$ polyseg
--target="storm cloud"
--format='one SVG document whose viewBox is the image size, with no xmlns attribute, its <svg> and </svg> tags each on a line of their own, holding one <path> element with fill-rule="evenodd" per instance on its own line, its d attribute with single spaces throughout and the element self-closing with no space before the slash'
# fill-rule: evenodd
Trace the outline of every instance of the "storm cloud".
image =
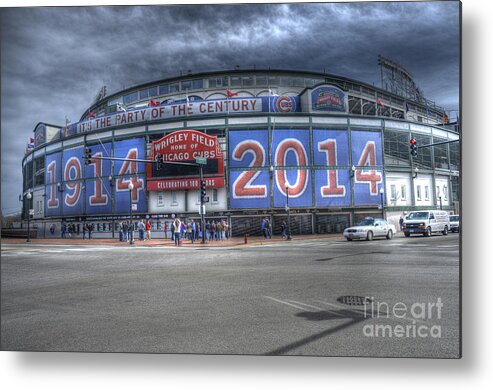
<svg viewBox="0 0 493 390">
<path fill-rule="evenodd" d="M 21 164 L 27 140 L 38 122 L 63 125 L 66 117 L 74 123 L 89 106 L 102 86 L 106 85 L 110 94 L 136 84 L 192 72 L 234 69 L 237 64 L 242 68 L 274 68 L 319 71 L 352 78 L 379 86 L 381 79 L 376 57 L 381 54 L 398 62 L 411 72 L 425 96 L 448 110 L 457 110 L 459 103 L 459 3 L 454 1 L 435 2 L 337 3 L 304 3 L 232 5 L 142 6 L 7 8 L 0 9 L 1 25 L 1 129 L 2 213 L 9 214 L 20 209 L 18 194 L 22 193 Z"/>
</svg>

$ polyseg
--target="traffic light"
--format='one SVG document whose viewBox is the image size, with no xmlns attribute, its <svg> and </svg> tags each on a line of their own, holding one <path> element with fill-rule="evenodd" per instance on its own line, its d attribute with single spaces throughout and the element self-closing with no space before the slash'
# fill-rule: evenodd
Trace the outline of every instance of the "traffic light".
<svg viewBox="0 0 493 390">
<path fill-rule="evenodd" d="M 411 156 L 416 157 L 418 153 L 417 154 L 418 145 L 417 147 L 417 142 L 415 138 L 411 138 L 410 143 L 410 152 Z"/>
<path fill-rule="evenodd" d="M 84 157 L 85 161 L 85 165 L 88 165 L 92 163 L 91 159 L 92 157 L 92 152 L 91 148 L 85 148 L 85 152 Z"/>
<path fill-rule="evenodd" d="M 205 180 L 201 180 L 200 185 L 201 197 L 201 201 L 204 202 L 206 194 L 206 182 Z"/>
<path fill-rule="evenodd" d="M 161 169 L 163 161 L 163 155 L 161 154 L 157 154 L 155 158 L 156 162 L 156 168 L 157 170 Z"/>
</svg>

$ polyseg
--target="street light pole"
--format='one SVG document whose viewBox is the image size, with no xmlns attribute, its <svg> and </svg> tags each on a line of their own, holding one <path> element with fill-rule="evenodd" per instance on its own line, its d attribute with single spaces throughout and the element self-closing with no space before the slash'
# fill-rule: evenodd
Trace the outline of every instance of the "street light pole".
<svg viewBox="0 0 493 390">
<path fill-rule="evenodd" d="M 130 232 L 130 237 L 129 241 L 130 245 L 134 245 L 133 236 L 133 229 L 132 210 L 132 191 L 134 187 L 133 183 L 131 181 L 128 186 L 129 192 L 130 198 L 129 196 L 130 202 L 130 224 L 129 228 Z"/>
<path fill-rule="evenodd" d="M 382 218 L 385 219 L 384 212 L 384 189 L 382 188 L 381 187 L 379 192 L 381 197 L 381 198 Z"/>
<path fill-rule="evenodd" d="M 25 242 L 29 242 L 31 241 L 30 238 L 30 200 L 32 197 L 31 193 L 29 190 L 26 196 L 27 200 L 27 213 L 28 228 L 27 241 Z"/>
<path fill-rule="evenodd" d="M 286 205 L 288 220 L 288 229 L 287 240 L 292 240 L 290 225 L 290 218 L 289 199 L 289 188 L 290 187 L 286 186 Z"/>
<path fill-rule="evenodd" d="M 440 210 L 442 210 L 442 197 L 440 194 L 439 198 L 440 206 Z"/>
</svg>

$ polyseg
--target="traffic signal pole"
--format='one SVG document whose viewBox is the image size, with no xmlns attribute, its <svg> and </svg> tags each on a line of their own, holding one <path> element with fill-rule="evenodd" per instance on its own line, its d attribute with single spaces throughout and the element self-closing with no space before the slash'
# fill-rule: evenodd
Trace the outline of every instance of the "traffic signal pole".
<svg viewBox="0 0 493 390">
<path fill-rule="evenodd" d="M 205 233 L 206 235 L 205 227 L 205 223 L 204 196 L 204 192 L 205 188 L 203 176 L 203 164 L 199 164 L 199 169 L 200 191 L 200 209 L 201 223 L 202 239 L 201 243 L 205 245 Z"/>
</svg>

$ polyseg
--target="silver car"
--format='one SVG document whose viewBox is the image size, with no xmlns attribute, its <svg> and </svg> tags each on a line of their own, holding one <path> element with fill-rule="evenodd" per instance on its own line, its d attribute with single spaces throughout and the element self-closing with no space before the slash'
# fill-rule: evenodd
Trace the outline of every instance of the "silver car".
<svg viewBox="0 0 493 390">
<path fill-rule="evenodd" d="M 343 233 L 343 237 L 345 237 L 348 241 L 352 241 L 354 239 L 365 239 L 369 241 L 373 240 L 374 237 L 384 237 L 391 240 L 396 232 L 396 229 L 394 225 L 390 224 L 384 219 L 379 219 L 368 217 L 359 222 L 356 226 L 346 228 Z"/>
</svg>

